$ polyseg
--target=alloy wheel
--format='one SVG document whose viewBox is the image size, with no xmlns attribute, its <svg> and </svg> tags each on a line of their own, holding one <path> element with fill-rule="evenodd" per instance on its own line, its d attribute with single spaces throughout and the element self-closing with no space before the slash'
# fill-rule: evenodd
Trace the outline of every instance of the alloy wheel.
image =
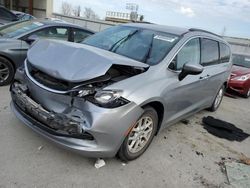
<svg viewBox="0 0 250 188">
<path fill-rule="evenodd" d="M 250 97 L 250 87 L 246 95 L 246 97 Z"/>
<path fill-rule="evenodd" d="M 0 82 L 3 82 L 8 79 L 10 71 L 9 73 L 9 68 L 6 66 L 7 65 L 1 62 L 0 63 Z"/>
<path fill-rule="evenodd" d="M 128 138 L 128 148 L 129 152 L 134 153 L 136 153 L 142 150 L 147 144 L 150 138 L 153 131 L 153 121 L 151 117 L 147 116 L 143 116 L 138 120 L 136 124 L 131 131 Z"/>
<path fill-rule="evenodd" d="M 215 101 L 214 105 L 215 103 L 215 108 L 217 108 L 220 104 L 223 97 L 223 92 L 224 94 L 223 89 L 224 88 L 221 88 L 218 93 L 216 97 Z"/>
</svg>

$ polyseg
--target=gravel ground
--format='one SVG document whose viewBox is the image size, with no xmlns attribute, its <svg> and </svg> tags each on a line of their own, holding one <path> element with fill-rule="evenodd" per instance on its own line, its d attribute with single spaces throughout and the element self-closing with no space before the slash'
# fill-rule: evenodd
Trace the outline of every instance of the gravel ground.
<svg viewBox="0 0 250 188">
<path fill-rule="evenodd" d="M 22 124 L 12 113 L 9 106 L 10 98 L 8 91 L 8 87 L 0 87 L 0 94 L 0 170 L 0 188 L 11 187 L 39 188 L 48 187 L 58 188 L 79 187 L 138 187 L 168 187 L 173 188 L 184 187 L 230 187 L 227 183 L 227 178 L 217 163 L 224 157 L 238 158 L 242 153 L 250 157 L 250 137 L 241 142 L 233 142 L 215 137 L 207 132 L 201 125 L 201 120 L 203 116 L 211 115 L 230 122 L 250 134 L 250 99 L 246 99 L 240 98 L 236 99 L 225 97 L 221 106 L 217 112 L 213 113 L 203 111 L 189 118 L 189 124 L 178 123 L 162 131 L 153 141 L 150 147 L 140 158 L 125 165 L 117 159 L 106 159 L 106 166 L 96 170 L 94 166 L 95 159 L 88 159 L 57 147 L 44 139 Z"/>
</svg>

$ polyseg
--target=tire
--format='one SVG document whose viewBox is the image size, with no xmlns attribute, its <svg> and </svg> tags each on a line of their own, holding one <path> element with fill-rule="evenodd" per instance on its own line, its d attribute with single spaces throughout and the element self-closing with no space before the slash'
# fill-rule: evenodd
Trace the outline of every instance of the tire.
<svg viewBox="0 0 250 188">
<path fill-rule="evenodd" d="M 219 107 L 222 101 L 225 91 L 225 86 L 223 85 L 219 90 L 215 98 L 211 107 L 209 108 L 207 109 L 212 112 L 216 111 Z"/>
<path fill-rule="evenodd" d="M 245 95 L 242 96 L 245 98 L 249 98 L 250 96 L 250 87 L 248 91 Z"/>
<path fill-rule="evenodd" d="M 15 70 L 11 62 L 5 58 L 4 57 L 0 57 L 0 86 L 2 86 L 7 85 L 11 83 L 14 77 L 15 71 Z"/>
<path fill-rule="evenodd" d="M 148 106 L 144 108 L 144 112 L 140 118 L 137 121 L 133 128 L 132 128 L 127 136 L 123 142 L 118 152 L 118 157 L 123 161 L 130 161 L 135 159 L 142 155 L 147 149 L 151 143 L 156 133 L 158 124 L 158 117 L 157 113 L 154 108 Z M 142 125 L 147 125 L 145 124 L 149 124 L 149 125 L 143 128 Z M 151 124 L 149 123 L 152 122 Z"/>
</svg>

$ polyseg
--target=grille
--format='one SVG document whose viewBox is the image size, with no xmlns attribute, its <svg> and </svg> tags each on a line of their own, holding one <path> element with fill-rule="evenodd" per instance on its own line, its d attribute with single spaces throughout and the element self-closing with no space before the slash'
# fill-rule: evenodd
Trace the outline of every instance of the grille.
<svg viewBox="0 0 250 188">
<path fill-rule="evenodd" d="M 29 63 L 27 63 L 27 67 L 30 74 L 36 81 L 45 86 L 49 88 L 61 91 L 66 91 L 71 89 L 75 86 L 79 84 L 80 83 L 70 83 L 66 81 L 55 78 L 37 69 Z"/>
</svg>

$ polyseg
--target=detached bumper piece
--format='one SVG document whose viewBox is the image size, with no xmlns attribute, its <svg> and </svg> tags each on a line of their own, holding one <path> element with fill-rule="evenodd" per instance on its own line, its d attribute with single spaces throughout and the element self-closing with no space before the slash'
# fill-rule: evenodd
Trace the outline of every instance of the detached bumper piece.
<svg viewBox="0 0 250 188">
<path fill-rule="evenodd" d="M 93 136 L 82 129 L 82 122 L 77 121 L 61 113 L 50 112 L 45 109 L 28 96 L 28 88 L 24 85 L 16 82 L 12 84 L 11 89 L 12 98 L 16 107 L 17 107 L 18 111 L 27 118 L 36 122 L 36 126 L 50 133 L 51 134 L 58 136 L 62 136 L 83 139 L 90 140 L 94 140 Z"/>
</svg>

